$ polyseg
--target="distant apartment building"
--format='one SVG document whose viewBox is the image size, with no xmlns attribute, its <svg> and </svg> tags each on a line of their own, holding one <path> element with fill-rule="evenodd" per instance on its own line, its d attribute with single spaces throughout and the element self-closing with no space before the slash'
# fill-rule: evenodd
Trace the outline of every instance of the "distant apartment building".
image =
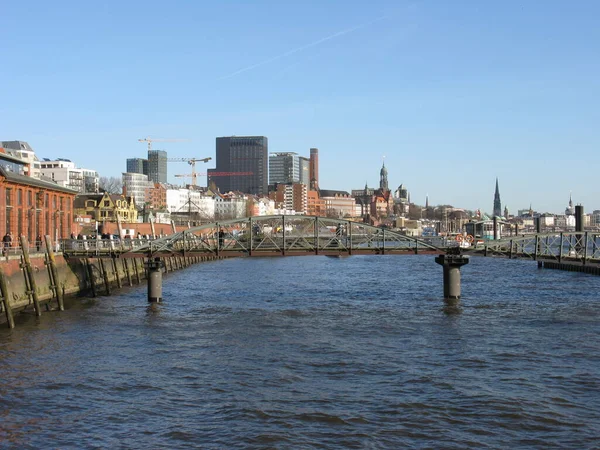
<svg viewBox="0 0 600 450">
<path fill-rule="evenodd" d="M 307 214 L 313 216 L 325 216 L 325 201 L 319 197 L 319 192 L 315 190 L 307 190 Z"/>
<path fill-rule="evenodd" d="M 147 200 L 149 209 L 155 211 L 166 211 L 167 207 L 167 198 L 166 194 L 168 189 L 166 184 L 160 183 L 154 183 L 148 182 L 153 185 L 148 189 Z"/>
<path fill-rule="evenodd" d="M 45 158 L 40 163 L 40 174 L 45 177 L 49 178 L 59 185 L 71 189 L 75 190 L 80 193 L 94 193 L 98 192 L 99 178 L 98 173 L 94 170 L 81 168 L 77 168 L 75 163 L 67 159 L 59 158 L 56 161 Z"/>
<path fill-rule="evenodd" d="M 590 216 L 590 225 L 596 227 L 600 227 L 600 210 L 594 210 Z"/>
<path fill-rule="evenodd" d="M 0 148 L 4 148 L 4 153 L 22 160 L 26 162 L 26 164 L 23 169 L 25 175 L 36 178 L 40 178 L 40 162 L 34 151 L 26 141 L 2 141 L 0 144 Z"/>
<path fill-rule="evenodd" d="M 148 153 L 147 173 L 149 181 L 156 183 L 167 183 L 167 152 L 163 150 L 149 150 Z"/>
<path fill-rule="evenodd" d="M 272 199 L 264 197 L 252 197 L 247 200 L 248 210 L 248 216 L 260 216 L 273 215 L 275 211 L 275 201 Z"/>
<path fill-rule="evenodd" d="M 126 173 L 136 173 L 141 174 L 148 175 L 148 159 L 138 158 L 130 158 L 126 160 Z"/>
<path fill-rule="evenodd" d="M 275 201 L 275 205 L 277 209 L 289 211 L 294 211 L 298 214 L 308 214 L 308 201 L 307 196 L 308 188 L 306 185 L 299 183 L 294 183 L 292 184 L 279 184 L 274 192 L 270 193 L 270 197 Z"/>
<path fill-rule="evenodd" d="M 268 191 L 268 138 L 263 136 L 234 136 L 230 137 L 216 137 L 216 169 L 208 169 L 208 179 L 216 185 L 221 193 L 234 192 L 239 192 L 256 195 L 267 195 Z"/>
<path fill-rule="evenodd" d="M 324 203 L 325 211 L 325 215 L 329 217 L 335 217 L 339 218 L 348 217 L 354 217 L 356 209 L 356 202 L 354 197 L 349 193 L 344 191 L 330 190 L 321 190 L 320 193 L 321 198 Z"/>
<path fill-rule="evenodd" d="M 154 186 L 154 184 L 148 180 L 148 176 L 140 173 L 122 173 L 122 177 L 123 191 L 126 196 L 130 196 L 134 198 L 136 206 L 141 210 L 148 204 L 148 190 Z"/>
<path fill-rule="evenodd" d="M 215 220 L 227 220 L 247 217 L 247 197 L 242 195 L 232 194 L 231 195 L 215 196 Z"/>
</svg>

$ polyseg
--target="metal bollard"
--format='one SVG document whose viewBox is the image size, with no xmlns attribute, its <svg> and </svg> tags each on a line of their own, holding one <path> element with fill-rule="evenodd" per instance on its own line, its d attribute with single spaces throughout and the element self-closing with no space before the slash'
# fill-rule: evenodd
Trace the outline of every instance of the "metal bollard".
<svg viewBox="0 0 600 450">
<path fill-rule="evenodd" d="M 153 259 L 149 259 L 146 264 L 146 268 L 148 269 L 148 276 L 147 280 L 148 286 L 148 302 L 153 302 L 157 303 L 162 301 L 162 263 L 159 257 Z"/>
<path fill-rule="evenodd" d="M 461 280 L 460 267 L 469 263 L 469 256 L 441 254 L 435 258 L 435 262 L 443 266 L 444 297 L 447 303 L 453 304 L 457 304 L 461 296 Z"/>
</svg>

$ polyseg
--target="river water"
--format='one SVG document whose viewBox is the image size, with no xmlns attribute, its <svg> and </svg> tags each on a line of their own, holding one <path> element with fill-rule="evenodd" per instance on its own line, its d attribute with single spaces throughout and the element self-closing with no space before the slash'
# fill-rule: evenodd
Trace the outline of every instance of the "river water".
<svg viewBox="0 0 600 450">
<path fill-rule="evenodd" d="M 129 287 L 112 296 L 69 301 L 67 311 L 44 313 L 41 319 L 21 314 L 15 330 L 0 329 L 0 448 L 53 448 L 279 448 L 597 448 L 600 444 L 600 276 L 538 269 L 533 262 L 475 257 L 462 269 L 463 295 L 461 311 L 443 309 L 441 271 L 430 256 L 388 256 L 256 258 L 234 259 L 200 264 L 164 277 L 164 303 L 149 307 L 144 286 Z"/>
</svg>

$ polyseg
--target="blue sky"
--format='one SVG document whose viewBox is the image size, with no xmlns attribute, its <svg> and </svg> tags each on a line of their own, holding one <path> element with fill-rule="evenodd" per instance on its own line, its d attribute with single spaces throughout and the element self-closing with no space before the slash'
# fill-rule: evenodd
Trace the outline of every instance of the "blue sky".
<svg viewBox="0 0 600 450">
<path fill-rule="evenodd" d="M 185 142 L 154 144 L 174 157 L 214 157 L 215 137 L 233 135 L 268 135 L 270 151 L 293 151 L 308 157 L 310 146 L 320 149 L 320 187 L 346 190 L 377 185 L 384 155 L 391 188 L 406 184 L 415 203 L 445 204 L 492 211 L 495 180 L 498 176 L 502 200 L 512 212 L 532 205 L 538 211 L 562 212 L 570 195 L 589 212 L 600 207 L 596 180 L 600 169 L 600 75 L 600 3 L 595 1 L 384 1 L 248 1 L 4 2 L 0 7 L 3 26 L 0 48 L 3 63 L 0 78 L 0 140 L 27 140 L 41 157 L 63 157 L 108 176 L 121 176 L 127 157 L 145 157 L 146 146 L 137 139 L 145 137 L 189 139 Z M 170 175 L 189 172 L 187 164 L 169 163 Z"/>
</svg>

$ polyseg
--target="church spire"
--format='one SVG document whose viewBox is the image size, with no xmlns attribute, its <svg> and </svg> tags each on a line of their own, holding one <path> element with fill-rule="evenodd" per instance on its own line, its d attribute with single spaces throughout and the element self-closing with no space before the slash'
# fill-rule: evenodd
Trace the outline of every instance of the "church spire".
<svg viewBox="0 0 600 450">
<path fill-rule="evenodd" d="M 385 162 L 384 161 L 381 169 L 380 172 L 380 189 L 385 192 L 385 191 L 389 191 L 388 184 L 388 180 L 387 176 L 388 174 L 387 170 L 385 166 Z"/>
<path fill-rule="evenodd" d="M 502 212 L 500 196 L 499 189 L 498 178 L 496 178 L 496 182 L 494 198 L 493 215 L 498 217 L 502 216 Z"/>
</svg>

